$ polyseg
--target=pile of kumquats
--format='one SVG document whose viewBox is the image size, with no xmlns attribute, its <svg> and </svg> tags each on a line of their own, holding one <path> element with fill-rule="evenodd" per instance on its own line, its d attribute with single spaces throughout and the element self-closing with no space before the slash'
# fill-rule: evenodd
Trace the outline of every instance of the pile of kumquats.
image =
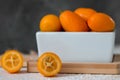
<svg viewBox="0 0 120 80">
<path fill-rule="evenodd" d="M 63 10 L 65 11 L 61 12 L 59 16 L 57 16 L 54 14 L 48 14 L 42 17 L 42 19 L 40 21 L 40 31 L 45 32 L 57 32 L 61 31 L 70 32 L 110 32 L 114 31 L 115 25 L 115 23 L 113 19 L 107 14 L 100 12 L 95 11 L 94 9 L 88 8 L 78 8 L 73 11 L 67 10 Z"/>
</svg>

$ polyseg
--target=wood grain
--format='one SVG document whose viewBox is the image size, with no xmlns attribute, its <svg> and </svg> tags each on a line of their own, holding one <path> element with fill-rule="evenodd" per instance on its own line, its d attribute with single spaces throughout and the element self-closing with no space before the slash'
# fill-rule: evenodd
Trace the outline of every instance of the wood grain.
<svg viewBox="0 0 120 80">
<path fill-rule="evenodd" d="M 116 63 L 64 63 L 62 64 L 62 68 L 60 72 L 61 73 L 84 73 L 99 74 L 119 74 L 120 72 L 120 63 L 116 62 L 118 63 L 114 62 Z M 38 72 L 37 65 L 37 61 L 28 61 L 27 66 L 27 71 L 31 73 L 35 73 Z"/>
</svg>

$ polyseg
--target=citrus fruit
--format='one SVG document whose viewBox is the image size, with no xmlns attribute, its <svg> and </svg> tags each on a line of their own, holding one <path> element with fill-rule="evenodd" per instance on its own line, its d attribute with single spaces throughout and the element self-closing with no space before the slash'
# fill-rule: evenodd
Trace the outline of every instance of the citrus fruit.
<svg viewBox="0 0 120 80">
<path fill-rule="evenodd" d="M 113 19 L 108 15 L 104 13 L 97 13 L 93 15 L 93 17 L 92 15 L 90 19 L 88 19 L 88 25 L 92 31 L 101 32 L 106 32 L 113 31 L 115 27 L 115 23 Z"/>
<path fill-rule="evenodd" d="M 61 69 L 62 63 L 60 59 L 55 53 L 51 52 L 46 52 L 42 54 L 38 59 L 37 65 L 39 72 L 43 75 L 48 77 L 53 76 L 55 76 Z"/>
<path fill-rule="evenodd" d="M 64 30 L 70 32 L 83 32 L 88 31 L 88 27 L 86 21 L 80 17 L 80 16 L 73 12 L 69 10 L 66 10 L 61 13 L 59 19 L 60 17 L 60 21 L 62 25 Z"/>
<path fill-rule="evenodd" d="M 40 26 L 39 26 L 41 31 L 46 32 L 53 32 L 60 31 L 62 29 L 59 19 L 56 15 L 52 14 L 48 14 L 44 16 L 40 21 Z"/>
<path fill-rule="evenodd" d="M 96 13 L 97 12 L 93 9 L 89 8 L 77 8 L 74 12 L 84 19 L 85 20 L 87 21 L 92 15 Z"/>
<path fill-rule="evenodd" d="M 7 50 L 3 55 L 1 61 L 1 65 L 4 69 L 10 73 L 15 73 L 19 71 L 23 65 L 23 58 L 20 52 L 16 50 Z"/>
</svg>

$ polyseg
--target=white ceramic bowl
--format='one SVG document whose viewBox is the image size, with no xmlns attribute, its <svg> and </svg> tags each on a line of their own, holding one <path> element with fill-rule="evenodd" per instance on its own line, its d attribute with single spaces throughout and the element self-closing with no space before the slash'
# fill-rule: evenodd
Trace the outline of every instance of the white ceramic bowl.
<svg viewBox="0 0 120 80">
<path fill-rule="evenodd" d="M 37 32 L 36 35 L 37 44 L 38 48 L 38 52 L 39 56 L 44 52 L 50 52 L 48 51 L 54 52 L 58 55 L 59 55 L 63 62 L 110 62 L 112 61 L 113 53 L 114 44 L 115 36 L 115 32 Z"/>
</svg>

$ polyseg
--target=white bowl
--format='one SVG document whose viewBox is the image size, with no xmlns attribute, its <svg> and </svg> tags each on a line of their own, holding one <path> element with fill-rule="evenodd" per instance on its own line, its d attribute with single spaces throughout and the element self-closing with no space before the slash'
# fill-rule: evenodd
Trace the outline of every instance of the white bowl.
<svg viewBox="0 0 120 80">
<path fill-rule="evenodd" d="M 63 62 L 110 62 L 112 61 L 113 53 L 114 44 L 115 36 L 115 32 L 37 32 L 36 35 L 37 44 L 38 48 L 38 52 L 39 56 L 44 52 L 48 52 L 50 51 L 56 53 L 58 55 L 59 55 Z"/>
</svg>

